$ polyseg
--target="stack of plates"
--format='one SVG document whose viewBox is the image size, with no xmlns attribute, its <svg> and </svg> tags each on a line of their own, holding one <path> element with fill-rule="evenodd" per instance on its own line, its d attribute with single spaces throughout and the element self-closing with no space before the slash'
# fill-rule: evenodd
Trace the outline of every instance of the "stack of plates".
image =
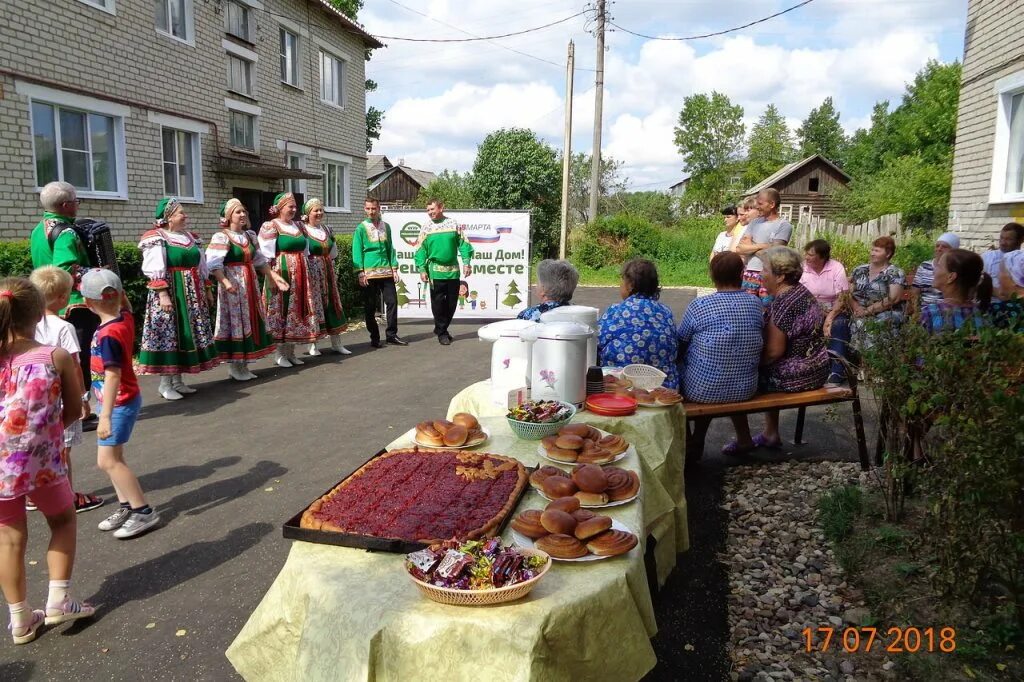
<svg viewBox="0 0 1024 682">
<path fill-rule="evenodd" d="M 601 381 L 587 382 L 586 387 L 586 395 L 600 394 L 605 392 L 605 386 L 603 380 Z"/>
<path fill-rule="evenodd" d="M 637 408 L 637 401 L 633 398 L 623 395 L 606 393 L 602 393 L 588 396 L 585 403 L 586 409 L 595 414 L 606 416 L 627 416 L 635 413 Z"/>
</svg>

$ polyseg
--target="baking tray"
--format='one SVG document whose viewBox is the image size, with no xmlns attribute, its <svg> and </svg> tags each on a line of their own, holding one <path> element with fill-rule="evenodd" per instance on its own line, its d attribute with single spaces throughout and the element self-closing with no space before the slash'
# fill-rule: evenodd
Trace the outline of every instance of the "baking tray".
<svg viewBox="0 0 1024 682">
<path fill-rule="evenodd" d="M 424 549 L 427 545 L 423 543 L 397 539 L 379 538 L 368 536 L 308 529 L 300 527 L 302 515 L 312 502 L 312 500 L 282 526 L 282 534 L 285 539 L 376 551 L 398 553 L 408 553 Z M 508 521 L 531 486 L 527 483 L 517 496 L 511 510 L 502 521 L 495 534 L 500 535 Z M 381 449 L 356 468 L 353 473 L 372 460 L 388 451 Z M 350 476 L 349 474 L 323 492 L 317 499 L 327 494 Z M 526 467 L 527 475 L 533 472 L 535 468 Z"/>
</svg>

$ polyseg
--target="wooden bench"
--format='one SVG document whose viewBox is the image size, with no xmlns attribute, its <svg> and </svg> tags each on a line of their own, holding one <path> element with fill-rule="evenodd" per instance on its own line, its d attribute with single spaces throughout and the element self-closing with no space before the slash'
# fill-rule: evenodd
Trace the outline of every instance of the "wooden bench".
<svg viewBox="0 0 1024 682">
<path fill-rule="evenodd" d="M 853 417 L 861 468 L 867 471 L 870 467 L 860 404 L 855 377 L 849 387 L 825 388 L 795 393 L 778 393 L 758 394 L 749 400 L 741 402 L 713 404 L 707 404 L 687 402 L 683 404 L 687 421 L 687 465 L 702 459 L 706 434 L 712 420 L 719 417 L 728 417 L 775 410 L 798 409 L 794 443 L 802 444 L 806 407 L 846 402 L 852 403 Z M 855 372 L 850 375 L 856 377 Z"/>
</svg>

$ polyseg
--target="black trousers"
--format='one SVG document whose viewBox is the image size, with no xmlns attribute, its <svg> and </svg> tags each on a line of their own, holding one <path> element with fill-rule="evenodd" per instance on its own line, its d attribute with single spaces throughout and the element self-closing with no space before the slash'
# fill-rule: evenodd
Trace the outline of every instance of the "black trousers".
<svg viewBox="0 0 1024 682">
<path fill-rule="evenodd" d="M 384 309 L 386 320 L 386 338 L 396 337 L 398 333 L 397 308 L 397 292 L 394 280 L 390 277 L 369 279 L 367 286 L 363 288 L 364 302 L 364 320 L 372 341 L 380 341 L 379 327 L 375 315 L 379 301 L 383 296 Z"/>
<path fill-rule="evenodd" d="M 431 309 L 435 324 L 433 333 L 439 337 L 448 334 L 448 328 L 455 314 L 458 304 L 458 295 L 460 284 L 460 279 L 436 279 L 431 282 Z"/>
<path fill-rule="evenodd" d="M 91 381 L 90 359 L 91 355 L 90 351 L 92 339 L 99 324 L 99 317 L 85 306 L 73 309 L 67 313 L 66 320 L 74 326 L 80 349 L 79 357 L 83 382 L 83 387 L 86 392 L 90 391 Z"/>
</svg>

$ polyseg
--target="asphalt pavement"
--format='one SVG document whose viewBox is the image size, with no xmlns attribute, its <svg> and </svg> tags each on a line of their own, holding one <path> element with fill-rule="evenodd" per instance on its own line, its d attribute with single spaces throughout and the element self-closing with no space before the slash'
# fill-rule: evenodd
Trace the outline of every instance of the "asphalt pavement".
<svg viewBox="0 0 1024 682">
<path fill-rule="evenodd" d="M 454 345 L 442 348 L 433 338 L 429 322 L 401 322 L 400 334 L 412 345 L 372 349 L 366 331 L 353 331 L 342 337 L 352 356 L 323 355 L 293 369 L 276 368 L 268 359 L 252 366 L 260 379 L 245 383 L 231 382 L 224 367 L 187 379 L 200 391 L 174 403 L 158 397 L 156 377 L 140 378 L 145 404 L 125 456 L 165 523 L 159 530 L 124 542 L 95 528 L 113 506 L 78 515 L 79 546 L 72 593 L 99 606 L 96 618 L 44 630 L 34 643 L 16 648 L 5 635 L 0 642 L 0 680 L 239 680 L 224 653 L 283 565 L 292 542 L 281 537 L 281 524 L 397 436 L 422 419 L 444 414 L 451 397 L 465 386 L 488 376 L 490 345 L 476 339 L 476 324 L 453 324 Z M 738 464 L 713 453 L 731 436 L 727 423 L 718 421 L 709 432 L 706 461 L 688 475 L 687 488 L 692 546 L 655 600 L 660 632 L 653 641 L 660 660 L 650 680 L 721 680 L 727 673 L 725 660 L 727 582 L 715 556 L 723 541 L 725 517 L 719 508 L 723 467 Z M 822 410 L 810 410 L 803 447 L 738 463 L 785 457 L 851 459 L 855 451 L 846 424 L 848 407 L 840 405 L 838 423 Z M 46 599 L 46 525 L 39 513 L 31 513 L 28 564 L 29 603 L 40 609 Z M 113 498 L 109 482 L 95 466 L 95 435 L 91 432 L 73 454 L 76 488 Z M 614 288 L 579 288 L 573 302 L 603 308 L 619 299 Z M 666 290 L 662 298 L 679 315 L 694 296 L 694 290 Z M 793 417 L 783 416 L 783 430 L 791 438 Z"/>
</svg>

